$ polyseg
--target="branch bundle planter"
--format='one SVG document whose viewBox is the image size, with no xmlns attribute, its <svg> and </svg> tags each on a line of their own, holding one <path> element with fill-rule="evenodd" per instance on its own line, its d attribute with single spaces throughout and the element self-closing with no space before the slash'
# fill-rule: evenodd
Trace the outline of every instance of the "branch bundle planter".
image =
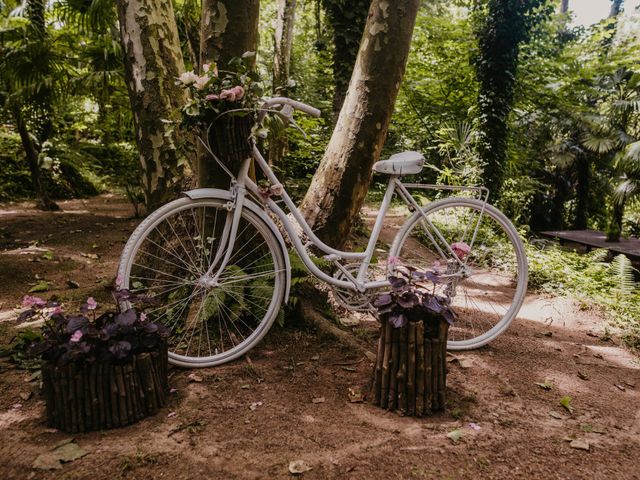
<svg viewBox="0 0 640 480">
<path fill-rule="evenodd" d="M 431 319 L 426 322 L 422 320 L 414 322 L 411 321 L 401 328 L 394 328 L 385 316 L 382 321 L 374 374 L 372 396 L 374 404 L 391 411 L 398 411 L 405 415 L 418 416 L 428 415 L 433 412 L 443 410 L 445 406 L 446 374 L 446 348 L 449 323 L 444 319 Z"/>
<path fill-rule="evenodd" d="M 130 362 L 122 364 L 102 363 L 72 363 L 62 366 L 44 364 L 42 371 L 48 426 L 72 433 L 126 426 L 134 423 L 154 413 L 166 404 L 168 389 L 167 371 L 168 363 L 166 342 L 159 351 L 134 355 Z"/>
</svg>

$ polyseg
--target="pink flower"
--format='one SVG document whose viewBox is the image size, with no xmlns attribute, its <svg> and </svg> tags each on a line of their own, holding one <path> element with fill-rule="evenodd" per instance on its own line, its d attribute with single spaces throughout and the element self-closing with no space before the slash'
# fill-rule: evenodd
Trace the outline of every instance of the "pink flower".
<svg viewBox="0 0 640 480">
<path fill-rule="evenodd" d="M 38 297 L 27 295 L 25 295 L 22 300 L 22 305 L 25 307 L 31 307 L 35 306 L 40 307 L 46 305 L 46 301 Z"/>
<path fill-rule="evenodd" d="M 478 431 L 482 428 L 479 425 L 473 422 L 470 422 L 469 425 L 470 428 L 476 431 Z"/>
<path fill-rule="evenodd" d="M 210 80 L 210 79 L 207 75 L 203 75 L 203 76 L 197 78 L 195 82 L 194 83 L 195 88 L 199 90 L 202 90 L 207 84 Z"/>
<path fill-rule="evenodd" d="M 118 275 L 116 278 L 115 283 L 116 287 L 122 287 L 123 283 L 124 283 L 124 279 L 123 279 L 122 275 Z"/>
<path fill-rule="evenodd" d="M 49 316 L 60 314 L 64 311 L 63 310 L 61 306 L 58 306 L 54 308 L 49 312 Z"/>
<path fill-rule="evenodd" d="M 205 97 L 205 100 L 210 101 L 216 101 L 220 100 L 220 95 L 214 94 L 210 94 Z"/>
<path fill-rule="evenodd" d="M 237 86 L 230 89 L 222 90 L 219 96 L 219 100 L 226 100 L 232 102 L 239 100 L 244 96 L 245 92 L 242 86 Z"/>
<path fill-rule="evenodd" d="M 143 311 L 140 315 L 140 320 L 141 322 L 145 322 L 147 320 L 147 316 Z"/>
<path fill-rule="evenodd" d="M 396 266 L 399 260 L 399 257 L 395 256 L 389 256 L 387 260 L 387 265 L 390 266 Z"/>
<path fill-rule="evenodd" d="M 86 302 L 88 310 L 94 310 L 96 309 L 98 304 L 93 297 L 89 297 Z"/>
<path fill-rule="evenodd" d="M 469 254 L 471 249 L 469 245 L 464 242 L 455 242 L 450 245 L 450 246 L 452 250 L 460 260 L 462 260 Z"/>
<path fill-rule="evenodd" d="M 80 330 L 76 330 L 72 335 L 70 338 L 70 342 L 76 343 L 80 341 L 83 335 L 82 331 Z"/>
</svg>

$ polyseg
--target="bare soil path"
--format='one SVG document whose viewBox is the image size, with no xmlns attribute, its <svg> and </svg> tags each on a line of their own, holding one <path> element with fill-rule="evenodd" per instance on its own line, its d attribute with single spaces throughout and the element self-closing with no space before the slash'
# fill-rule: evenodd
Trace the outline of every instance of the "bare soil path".
<svg viewBox="0 0 640 480">
<path fill-rule="evenodd" d="M 0 479 L 168 479 L 287 478 L 289 461 L 302 460 L 312 469 L 301 475 L 308 479 L 351 478 L 501 479 L 506 478 L 558 479 L 640 478 L 640 366 L 638 359 L 614 342 L 601 340 L 602 320 L 596 311 L 582 310 L 572 299 L 543 297 L 531 294 L 517 321 L 490 346 L 449 358 L 447 412 L 423 419 L 403 418 L 369 405 L 350 402 L 349 389 L 363 390 L 371 374 L 371 362 L 300 326 L 274 329 L 251 355 L 251 364 L 244 359 L 222 367 L 198 370 L 201 382 L 189 382 L 187 370 L 172 369 L 170 383 L 176 389 L 166 410 L 131 427 L 74 436 L 87 455 L 50 472 L 32 469 L 33 460 L 70 436 L 45 427 L 43 401 L 37 393 L 38 381 L 3 358 L 0 362 Z M 136 224 L 129 206 L 119 197 L 101 196 L 89 200 L 62 203 L 62 213 L 42 213 L 20 204 L 0 206 L 0 346 L 5 346 L 15 333 L 14 308 L 32 284 L 49 281 L 51 290 L 41 296 L 57 295 L 70 305 L 91 295 L 102 302 L 109 300 L 109 289 L 123 243 Z M 356 328 L 356 333 L 374 349 L 374 332 L 371 325 Z M 456 444 L 447 434 L 457 429 L 461 435 Z M 572 413 L 559 404 L 568 395 Z"/>
</svg>

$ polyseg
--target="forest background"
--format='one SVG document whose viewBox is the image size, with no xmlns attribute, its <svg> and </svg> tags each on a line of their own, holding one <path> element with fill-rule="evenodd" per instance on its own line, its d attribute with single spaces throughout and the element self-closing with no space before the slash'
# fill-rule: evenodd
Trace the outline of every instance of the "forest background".
<svg viewBox="0 0 640 480">
<path fill-rule="evenodd" d="M 449 184 L 486 184 L 492 188 L 492 200 L 517 224 L 528 241 L 532 286 L 559 293 L 567 292 L 603 307 L 631 345 L 638 345 L 640 294 L 631 261 L 620 255 L 608 263 L 605 251 L 583 256 L 541 245 L 534 233 L 546 230 L 593 228 L 606 231 L 611 238 L 640 235 L 640 82 L 638 38 L 640 15 L 614 0 L 608 16 L 590 27 L 572 25 L 569 2 L 491 0 L 421 1 L 406 69 L 381 156 L 408 149 L 421 151 L 428 161 L 421 180 Z M 145 145 L 135 139 L 141 123 L 127 88 L 127 52 L 123 51 L 116 4 L 113 0 L 7 1 L 0 2 L 0 201 L 34 198 L 42 209 L 57 209 L 56 200 L 88 196 L 108 191 L 126 194 L 140 216 L 180 190 L 197 184 L 192 149 L 178 145 L 173 156 L 165 158 L 175 188 L 158 195 L 143 159 Z M 324 116 L 317 120 L 302 116 L 297 119 L 309 137 L 291 129 L 275 164 L 288 189 L 303 197 L 326 150 L 346 92 L 370 6 L 366 0 L 263 0 L 259 5 L 256 68 L 262 79 L 264 94 L 285 94 L 321 109 Z M 174 73 L 201 68 L 201 3 L 195 0 L 176 0 L 170 14 L 177 28 L 182 65 Z M 292 6 L 290 59 L 282 64 L 282 33 L 287 24 L 286 5 Z M 373 176 L 369 200 L 374 202 L 384 179 Z M 169 119 L 156 116 L 156 120 L 170 126 Z M 118 2 L 119 9 L 136 2 Z"/>
</svg>

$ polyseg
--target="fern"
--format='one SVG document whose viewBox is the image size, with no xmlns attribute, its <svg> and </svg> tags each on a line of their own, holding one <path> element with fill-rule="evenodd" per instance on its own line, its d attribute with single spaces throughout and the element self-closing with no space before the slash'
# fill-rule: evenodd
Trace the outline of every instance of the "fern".
<svg viewBox="0 0 640 480">
<path fill-rule="evenodd" d="M 609 267 L 610 273 L 615 282 L 614 291 L 621 295 L 631 295 L 635 289 L 634 271 L 635 271 L 630 260 L 625 255 L 621 254 L 614 258 Z"/>
</svg>

